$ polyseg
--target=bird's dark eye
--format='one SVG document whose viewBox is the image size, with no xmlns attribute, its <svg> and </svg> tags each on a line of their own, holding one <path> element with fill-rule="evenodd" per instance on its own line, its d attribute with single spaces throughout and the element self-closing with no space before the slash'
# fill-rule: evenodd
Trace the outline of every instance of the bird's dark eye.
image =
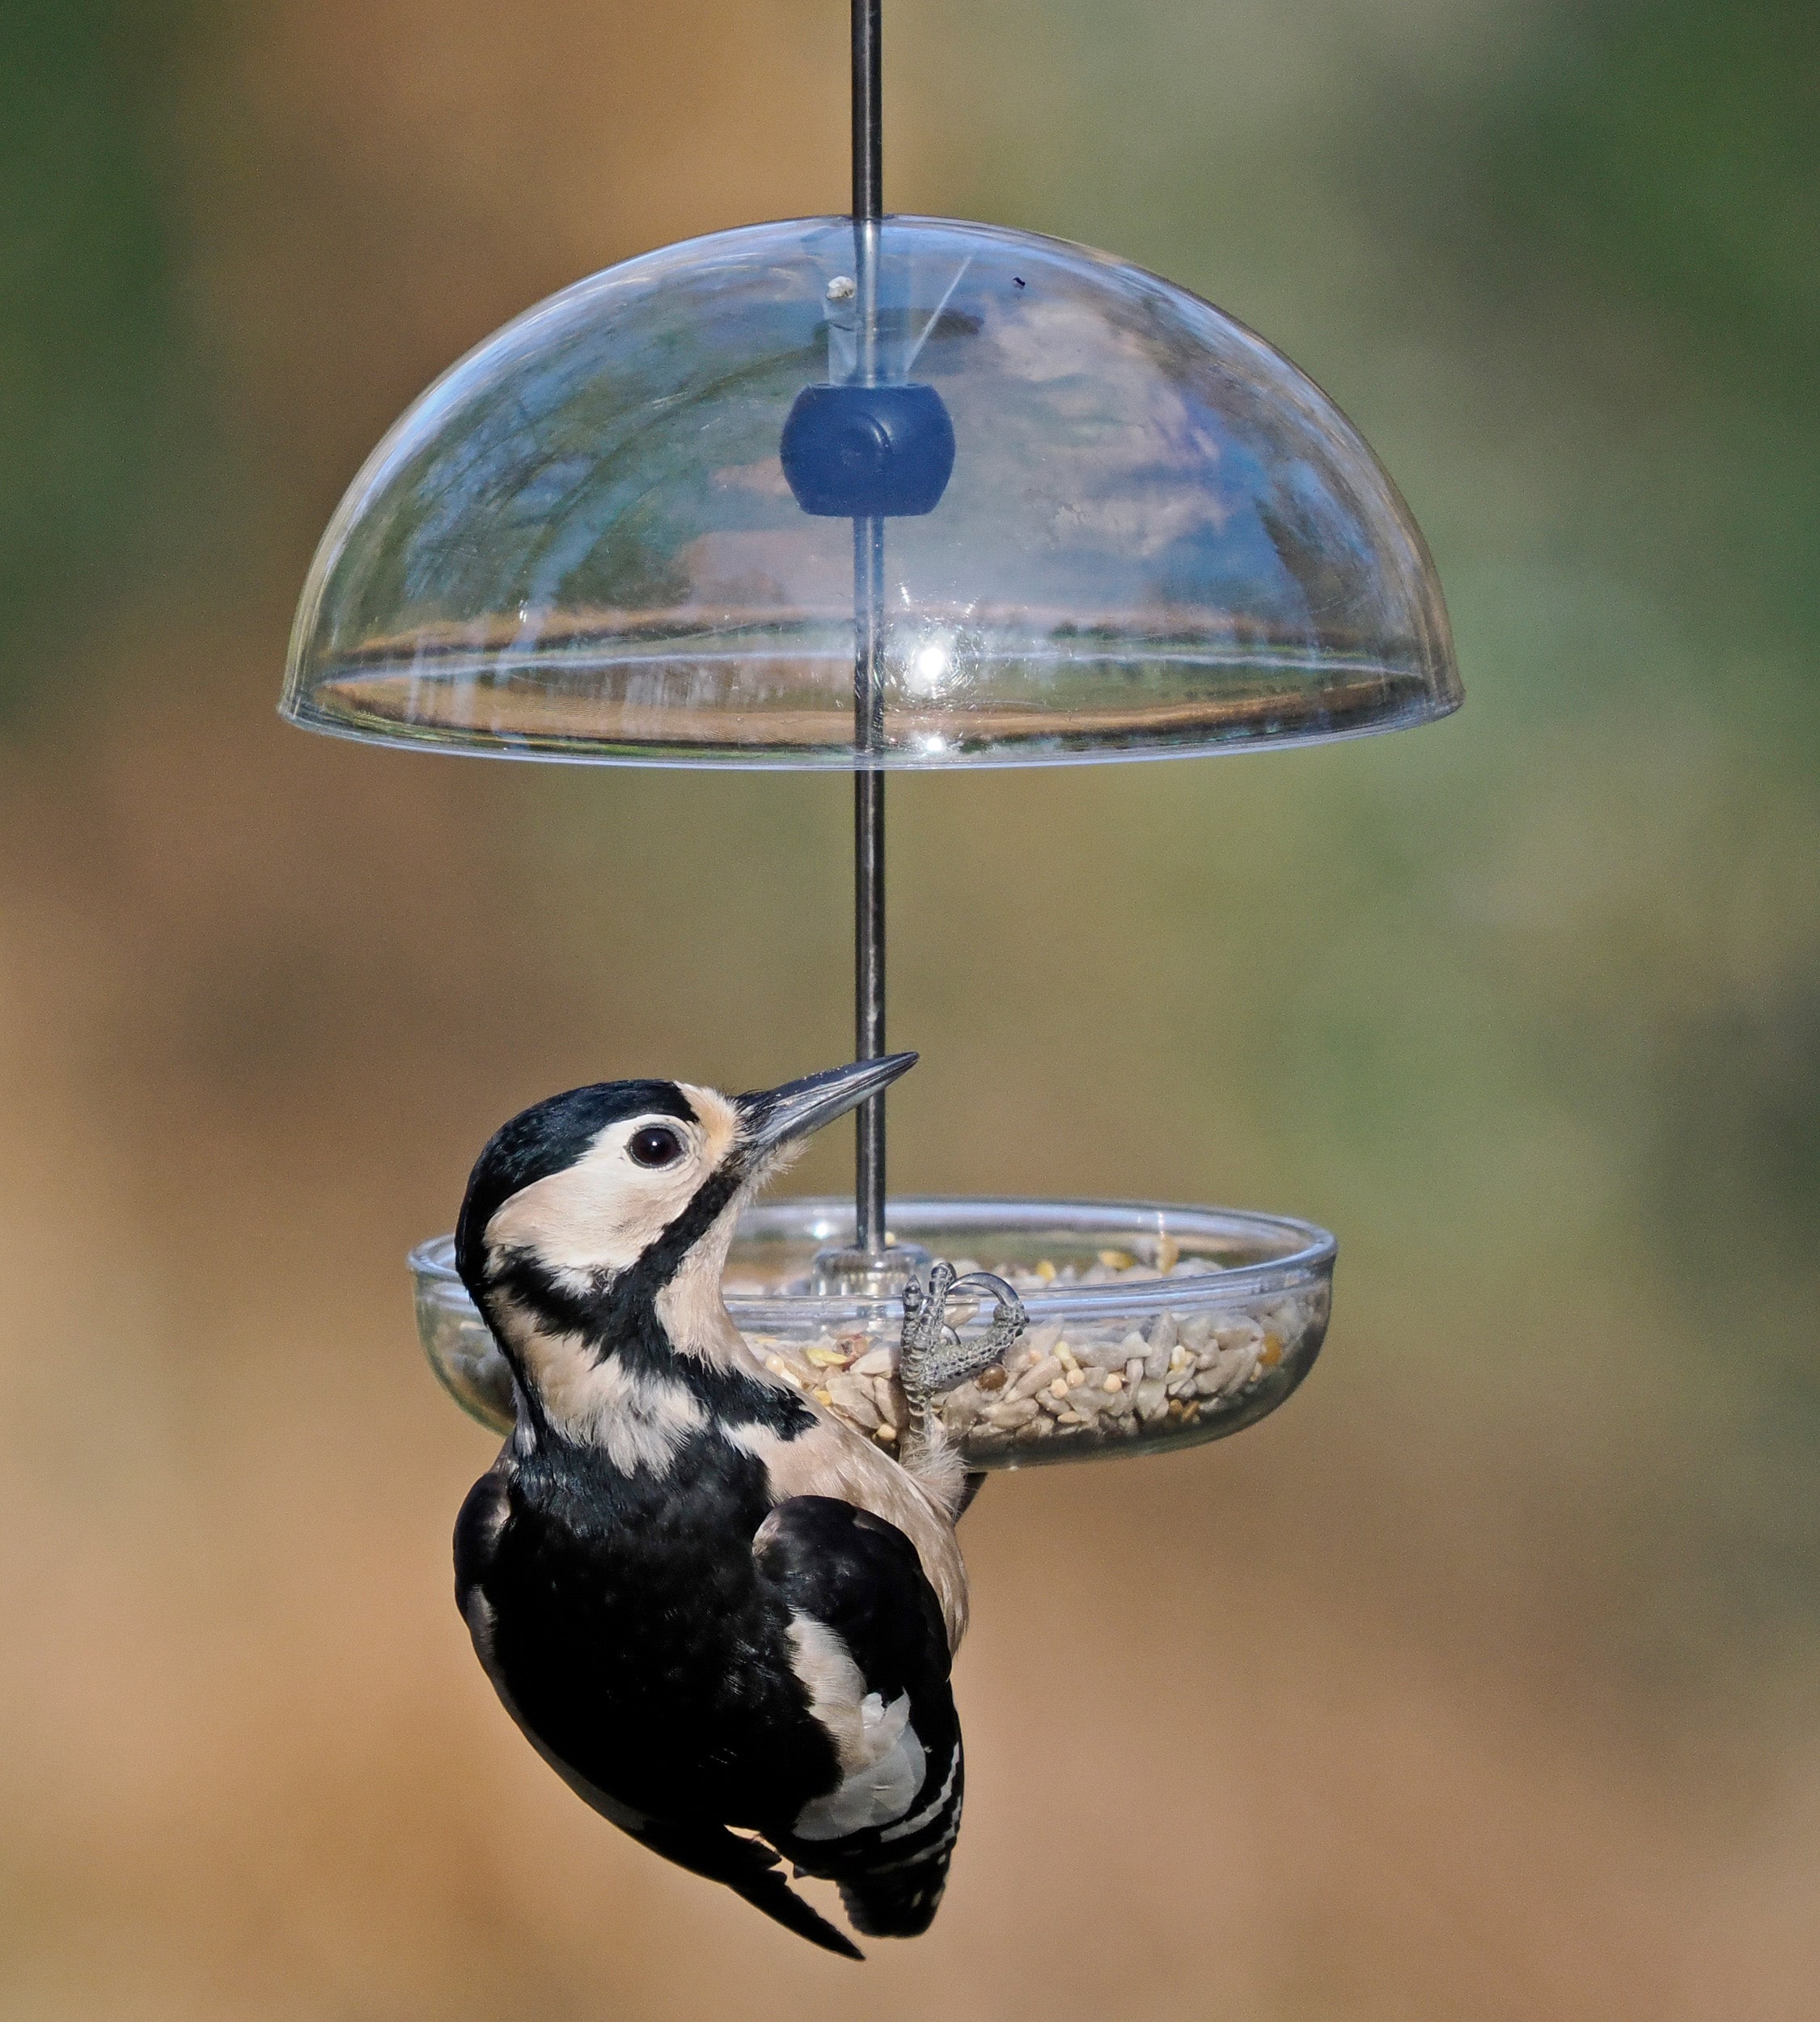
<svg viewBox="0 0 1820 2022">
<path fill-rule="evenodd" d="M 631 1139 L 629 1149 L 634 1161 L 645 1167 L 661 1167 L 671 1163 L 682 1156 L 683 1146 L 676 1133 L 667 1127 L 653 1126 L 639 1130 Z"/>
</svg>

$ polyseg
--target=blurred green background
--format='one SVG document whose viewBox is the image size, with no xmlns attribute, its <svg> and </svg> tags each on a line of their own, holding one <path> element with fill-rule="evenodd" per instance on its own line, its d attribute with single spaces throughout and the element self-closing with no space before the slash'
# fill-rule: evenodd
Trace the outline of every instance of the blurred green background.
<svg viewBox="0 0 1820 2022">
<path fill-rule="evenodd" d="M 0 1225 L 7 1251 L 0 1703 L 0 2015 L 39 2020 L 693 2016 L 729 2002 L 753 2017 L 1750 2018 L 1810 2015 L 1820 1975 L 1820 716 L 1812 651 L 1820 611 L 1820 25 L 1806 0 L 888 1 L 887 190 L 893 208 L 975 216 L 1103 244 L 1209 295 L 1310 370 L 1373 440 L 1430 537 L 1453 610 L 1468 708 L 1421 734 L 1225 763 L 900 781 L 892 788 L 893 1036 L 925 1057 L 892 1106 L 898 1186 L 1213 1199 L 1311 1216 L 1343 1242 L 1329 1349 L 1294 1407 L 1238 1440 L 1169 1460 L 995 1481 L 967 1525 L 977 1623 L 958 1673 L 972 1787 L 950 1895 L 931 1937 L 845 1968 L 621 1842 L 540 1766 L 494 1704 L 449 1601 L 448 1527 L 489 1449 L 415 1360 L 401 1252 L 451 1222 L 474 1150 L 511 1109 L 571 1081 L 642 1071 L 749 1086 L 847 1056 L 847 791 L 840 780 L 566 773 L 334 746 L 273 717 L 290 610 L 319 531 L 372 440 L 442 366 L 526 303 L 594 267 L 684 234 L 844 201 L 846 11 L 831 0 L 5 2 L 0 114 Z M 846 1142 L 820 1145 L 793 1185 L 840 1187 Z"/>
</svg>

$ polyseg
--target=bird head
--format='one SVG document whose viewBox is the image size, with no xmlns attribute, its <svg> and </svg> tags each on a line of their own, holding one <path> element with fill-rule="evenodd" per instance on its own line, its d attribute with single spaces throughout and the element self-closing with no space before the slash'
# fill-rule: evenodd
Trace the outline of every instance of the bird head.
<svg viewBox="0 0 1820 2022">
<path fill-rule="evenodd" d="M 527 1326 L 586 1339 L 597 1333 L 603 1308 L 649 1309 L 682 1280 L 694 1284 L 719 1312 L 718 1282 L 740 1207 L 814 1132 L 888 1085 L 916 1063 L 915 1053 L 897 1053 L 730 1098 L 709 1088 L 654 1079 L 601 1083 L 565 1092 L 524 1110 L 493 1135 L 472 1170 L 456 1230 L 456 1269 L 524 1381 Z"/>
</svg>

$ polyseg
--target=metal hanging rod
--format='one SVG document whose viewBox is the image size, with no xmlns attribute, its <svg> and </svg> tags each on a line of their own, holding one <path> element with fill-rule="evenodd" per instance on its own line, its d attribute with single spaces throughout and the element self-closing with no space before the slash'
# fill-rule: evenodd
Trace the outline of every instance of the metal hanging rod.
<svg viewBox="0 0 1820 2022">
<path fill-rule="evenodd" d="M 852 163 L 860 375 L 864 384 L 877 382 L 878 222 L 882 214 L 881 0 L 852 0 Z M 857 764 L 854 778 L 856 1028 L 857 1058 L 874 1059 L 886 1051 L 884 774 L 879 770 Z M 877 753 L 884 743 L 882 649 L 885 527 L 882 517 L 855 517 L 853 528 L 855 638 L 854 700 L 856 753 Z M 858 1110 L 856 1169 L 857 1249 L 875 1257 L 885 1250 L 886 1151 L 885 1096 L 880 1092 Z"/>
<path fill-rule="evenodd" d="M 882 215 L 881 0 L 852 0 L 852 90 L 853 211 L 856 220 L 874 220 Z"/>
</svg>

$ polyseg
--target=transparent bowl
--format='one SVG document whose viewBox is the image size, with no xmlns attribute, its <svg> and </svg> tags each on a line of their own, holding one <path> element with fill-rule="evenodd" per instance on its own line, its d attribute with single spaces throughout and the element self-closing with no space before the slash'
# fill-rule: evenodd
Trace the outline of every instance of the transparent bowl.
<svg viewBox="0 0 1820 2022">
<path fill-rule="evenodd" d="M 1313 1365 L 1327 1328 L 1335 1242 L 1327 1232 L 1300 1220 L 1251 1212 L 1158 1203 L 906 1198 L 890 1203 L 891 1235 L 967 1268 L 993 1271 L 1016 1287 L 1030 1326 L 1002 1362 L 943 1398 L 942 1422 L 970 1467 L 994 1469 L 1187 1446 L 1242 1429 L 1282 1403 Z M 894 1373 L 903 1309 L 899 1300 L 810 1292 L 807 1275 L 817 1251 L 851 1243 L 855 1224 L 850 1201 L 798 1197 L 756 1206 L 743 1218 L 724 1278 L 727 1307 L 756 1355 L 887 1451 L 895 1446 L 907 1416 Z M 452 1266 L 453 1238 L 443 1236 L 411 1253 L 420 1337 L 436 1375 L 463 1408 L 502 1434 L 512 1424 L 511 1377 Z M 963 1306 L 950 1313 L 964 1335 L 984 1327 L 990 1312 Z"/>
<path fill-rule="evenodd" d="M 862 263 L 851 218 L 752 225 L 663 248 L 585 279 L 522 315 L 455 366 L 404 414 L 356 478 L 324 536 L 297 613 L 281 710 L 301 725 L 375 741 L 602 763 L 913 768 L 1187 755 L 1389 730 L 1448 713 L 1461 694 L 1442 595 L 1416 524 L 1367 444 L 1331 400 L 1285 357 L 1221 311 L 1153 274 L 1078 245 L 976 223 L 891 217 Z M 855 529 L 880 529 L 882 713 L 877 738 L 855 749 Z"/>
</svg>

